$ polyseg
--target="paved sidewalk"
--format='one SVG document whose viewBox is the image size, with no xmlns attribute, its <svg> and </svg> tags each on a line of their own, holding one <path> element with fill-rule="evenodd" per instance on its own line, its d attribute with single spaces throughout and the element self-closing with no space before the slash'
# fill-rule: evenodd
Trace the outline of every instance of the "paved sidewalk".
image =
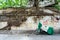
<svg viewBox="0 0 60 40">
<path fill-rule="evenodd" d="M 14 31 L 12 31 L 13 33 L 10 33 L 11 31 L 9 32 L 8 31 L 5 31 L 5 35 L 4 32 L 1 33 L 1 31 L 0 31 L 0 40 L 60 40 L 60 34 L 54 34 L 54 35 L 44 35 L 44 34 L 40 34 L 40 35 L 33 34 L 33 31 L 29 31 L 29 32 L 27 31 L 27 32 L 21 31 L 21 33 L 18 33 L 16 34 L 16 32 L 14 33 Z M 10 34 L 9 33 L 10 33 Z"/>
</svg>

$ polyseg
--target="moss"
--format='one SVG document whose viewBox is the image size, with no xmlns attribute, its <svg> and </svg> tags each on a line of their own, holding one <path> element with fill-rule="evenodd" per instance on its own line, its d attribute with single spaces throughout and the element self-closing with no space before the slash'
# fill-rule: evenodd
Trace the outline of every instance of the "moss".
<svg viewBox="0 0 60 40">
<path fill-rule="evenodd" d="M 56 3 L 54 6 L 55 8 L 59 10 L 60 10 L 60 3 L 59 5 L 60 1 L 60 0 L 56 0 L 57 5 Z"/>
<path fill-rule="evenodd" d="M 25 7 L 27 4 L 28 0 L 0 0 L 0 9 L 8 7 L 23 7 L 21 6 Z"/>
</svg>

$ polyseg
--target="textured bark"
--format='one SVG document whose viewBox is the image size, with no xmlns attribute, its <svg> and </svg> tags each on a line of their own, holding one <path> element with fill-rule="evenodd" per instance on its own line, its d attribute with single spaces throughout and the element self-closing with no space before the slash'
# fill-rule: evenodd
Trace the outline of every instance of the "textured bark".
<svg viewBox="0 0 60 40">
<path fill-rule="evenodd" d="M 6 29 L 6 28 L 10 29 L 12 25 L 15 26 L 20 26 L 20 24 L 21 24 L 27 20 L 27 17 L 32 16 L 38 16 L 36 17 L 41 16 L 48 16 L 46 15 L 50 16 L 54 16 L 56 14 L 54 13 L 52 14 L 46 13 L 42 11 L 37 10 L 36 8 L 25 9 L 21 8 L 23 9 L 19 8 L 10 8 L 6 9 L 2 10 L 2 12 L 0 9 L 1 13 L 0 12 L 0 17 L 1 15 L 4 16 L 8 17 L 10 19 L 6 20 L 4 20 L 8 22 L 8 25 L 4 28 L 2 29 Z M 3 20 L 4 21 L 2 18 L 1 22 Z M 40 9 L 40 8 L 39 7 L 39 9 Z M 36 20 L 36 19 L 35 18 L 35 20 Z"/>
</svg>

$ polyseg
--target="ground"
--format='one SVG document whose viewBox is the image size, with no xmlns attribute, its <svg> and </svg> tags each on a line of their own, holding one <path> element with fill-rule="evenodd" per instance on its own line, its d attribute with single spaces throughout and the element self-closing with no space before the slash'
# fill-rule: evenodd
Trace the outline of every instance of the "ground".
<svg viewBox="0 0 60 40">
<path fill-rule="evenodd" d="M 18 32 L 16 31 L 14 32 L 14 31 L 0 31 L 0 40 L 60 40 L 60 34 L 54 34 L 54 35 L 46 35 L 46 34 L 40 34 L 40 35 L 36 35 L 36 34 L 34 34 L 34 31 L 27 31 L 27 32 L 26 31 L 24 32 L 24 31 L 19 31 Z M 13 32 L 13 33 L 12 32 Z M 19 33 L 20 32 L 20 33 Z"/>
</svg>

